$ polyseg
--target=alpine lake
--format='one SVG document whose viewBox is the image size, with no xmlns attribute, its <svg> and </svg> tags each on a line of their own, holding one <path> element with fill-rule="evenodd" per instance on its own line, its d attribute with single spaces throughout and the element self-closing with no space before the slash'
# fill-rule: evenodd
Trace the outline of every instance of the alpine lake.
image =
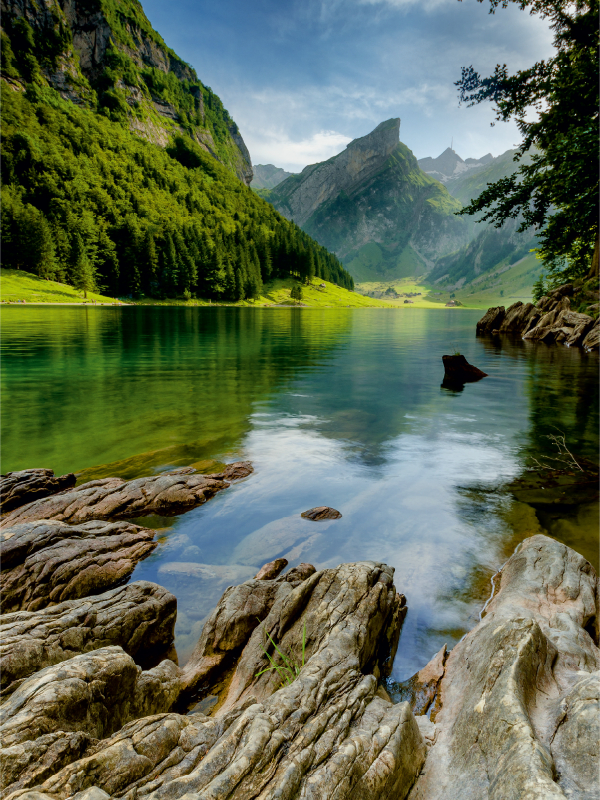
<svg viewBox="0 0 600 800">
<path fill-rule="evenodd" d="M 483 313 L 478 310 L 125 307 L 26 307 L 2 309 L 2 472 L 40 466 L 78 474 L 78 482 L 115 475 L 128 479 L 190 465 L 204 472 L 217 472 L 224 461 L 251 460 L 254 474 L 179 518 L 144 517 L 134 521 L 157 530 L 159 545 L 131 577 L 155 581 L 176 594 L 179 608 L 175 642 L 181 664 L 190 655 L 204 622 L 226 587 L 252 577 L 262 564 L 278 557 L 323 568 L 358 560 L 384 561 L 395 568 L 395 586 L 406 596 L 408 608 L 389 688 L 414 674 L 446 643 L 451 648 L 476 622 L 491 589 L 491 578 L 524 538 L 543 531 L 581 552 L 598 570 L 598 356 L 562 346 L 528 343 L 511 337 L 477 338 L 474 325 Z M 443 386 L 442 354 L 460 353 L 490 376 L 465 386 Z M 301 518 L 302 511 L 323 504 L 340 510 L 342 519 L 317 522 Z M 559 454 L 555 437 L 563 437 L 568 453 Z"/>
</svg>

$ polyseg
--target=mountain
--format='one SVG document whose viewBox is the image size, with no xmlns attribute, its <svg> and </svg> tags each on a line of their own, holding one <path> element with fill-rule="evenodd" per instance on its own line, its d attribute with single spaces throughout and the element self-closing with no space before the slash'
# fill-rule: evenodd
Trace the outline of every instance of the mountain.
<svg viewBox="0 0 600 800">
<path fill-rule="evenodd" d="M 338 256 L 356 280 L 391 279 L 409 275 L 420 275 L 432 268 L 436 259 L 458 249 L 468 242 L 468 224 L 454 213 L 462 208 L 442 184 L 425 173 L 408 147 L 399 141 L 400 119 L 386 120 L 369 134 L 350 143 L 343 152 L 323 162 L 307 166 L 300 174 L 290 176 L 268 193 L 268 198 L 278 210 Z"/>
<path fill-rule="evenodd" d="M 126 121 L 130 129 L 142 138 L 164 147 L 173 133 L 188 134 L 200 147 L 227 166 L 248 185 L 253 177 L 250 156 L 236 125 L 217 96 L 199 80 L 194 69 L 177 56 L 154 30 L 137 0 L 74 0 L 61 4 L 57 0 L 35 3 L 31 0 L 1 0 L 3 35 L 2 72 L 5 80 L 16 82 L 17 86 L 29 82 L 52 87 L 65 99 L 82 106 L 92 106 L 110 118 Z"/>
<path fill-rule="evenodd" d="M 193 297 L 238 300 L 260 296 L 263 282 L 277 278 L 317 276 L 351 289 L 354 281 L 335 257 L 248 188 L 252 176 L 251 161 L 237 127 L 218 97 L 198 79 L 195 72 L 169 49 L 151 26 L 137 0 L 70 0 L 62 5 L 56 0 L 2 0 L 2 266 L 23 270 L 88 291 L 97 288 L 112 296 Z"/>
<path fill-rule="evenodd" d="M 288 177 L 294 174 L 286 171 L 271 164 L 266 165 L 254 165 L 253 169 L 254 175 L 250 185 L 254 189 L 272 189 Z"/>
<path fill-rule="evenodd" d="M 453 179 L 455 179 L 462 175 L 467 174 L 484 166 L 493 160 L 493 156 L 489 153 L 479 159 L 468 158 L 464 161 L 452 148 L 447 148 L 441 155 L 436 158 L 427 157 L 418 160 L 418 163 L 422 170 L 432 177 L 447 185 Z"/>
</svg>

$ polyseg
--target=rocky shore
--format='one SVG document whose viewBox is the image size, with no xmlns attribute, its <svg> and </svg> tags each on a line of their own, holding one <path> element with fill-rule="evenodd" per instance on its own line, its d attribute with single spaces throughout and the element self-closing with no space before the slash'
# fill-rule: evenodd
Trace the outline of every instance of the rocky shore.
<svg viewBox="0 0 600 800">
<path fill-rule="evenodd" d="M 598 582 L 592 566 L 573 550 L 542 534 L 526 539 L 495 578 L 495 591 L 477 626 L 448 654 L 446 648 L 398 691 L 403 701 L 394 703 L 385 689 L 408 605 L 393 583 L 393 569 L 379 562 L 361 562 L 320 570 L 306 563 L 288 570 L 285 558 L 264 565 L 254 578 L 227 589 L 205 624 L 191 659 L 179 666 L 173 646 L 177 599 L 161 587 L 143 580 L 125 585 L 136 563 L 153 549 L 152 531 L 119 518 L 155 513 L 180 513 L 252 473 L 250 464 L 238 463 L 211 477 L 180 470 L 151 479 L 94 481 L 75 488 L 45 481 L 56 492 L 13 507 L 2 519 L 0 582 L 7 605 L 0 619 L 0 760 L 3 797 L 27 800 L 189 799 L 386 800 L 593 798 L 598 796 L 598 706 L 600 655 L 598 648 Z M 20 481 L 15 473 L 4 478 L 14 488 Z"/>
<path fill-rule="evenodd" d="M 524 340 L 541 341 L 547 344 L 562 343 L 568 346 L 577 346 L 589 351 L 598 350 L 600 342 L 600 319 L 597 315 L 598 304 L 593 304 L 587 308 L 596 315 L 596 319 L 589 314 L 576 312 L 570 307 L 576 291 L 573 284 L 565 284 L 544 296 L 535 304 L 518 301 L 506 310 L 503 306 L 490 308 L 477 324 L 477 335 L 487 334 L 496 335 L 507 333 L 519 334 Z"/>
</svg>

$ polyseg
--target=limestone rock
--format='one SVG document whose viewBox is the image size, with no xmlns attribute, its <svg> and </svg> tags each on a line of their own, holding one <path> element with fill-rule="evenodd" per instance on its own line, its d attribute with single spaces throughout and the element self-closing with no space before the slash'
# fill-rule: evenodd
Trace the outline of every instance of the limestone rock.
<svg viewBox="0 0 600 800">
<path fill-rule="evenodd" d="M 317 572 L 302 580 L 287 581 L 285 576 L 272 580 L 251 581 L 226 593 L 204 637 L 204 650 L 243 646 L 230 688 L 222 689 L 226 700 L 211 719 L 195 713 L 186 717 L 170 714 L 131 722 L 110 738 L 96 743 L 84 756 L 34 788 L 54 800 L 62 800 L 94 787 L 109 794 L 151 800 L 174 800 L 188 796 L 241 799 L 285 797 L 289 800 L 332 798 L 339 800 L 404 800 L 421 769 L 427 748 L 407 702 L 394 705 L 377 694 L 377 680 L 369 671 L 384 664 L 385 655 L 394 649 L 405 608 L 393 585 L 391 569 L 379 563 L 365 562 Z M 283 652 L 298 660 L 303 629 L 306 634 L 306 659 L 293 683 L 283 685 L 268 672 L 256 678 L 255 656 L 261 668 L 266 660 L 260 644 L 262 636 L 256 626 L 248 638 L 254 591 L 261 592 L 263 613 L 276 595 L 264 623 Z"/>
<path fill-rule="evenodd" d="M 317 521 L 327 519 L 338 519 L 342 517 L 341 513 L 335 509 L 330 507 L 315 507 L 301 513 L 301 517 Z"/>
<path fill-rule="evenodd" d="M 394 686 L 394 698 L 398 701 L 409 701 L 414 714 L 418 716 L 426 714 L 434 702 L 437 696 L 439 684 L 444 674 L 447 655 L 446 644 L 440 650 L 425 667 L 408 680 Z"/>
<path fill-rule="evenodd" d="M 44 519 L 56 519 L 74 524 L 96 519 L 127 518 L 151 514 L 168 515 L 180 514 L 207 501 L 219 491 L 229 486 L 228 480 L 239 480 L 254 471 L 248 462 L 238 462 L 227 466 L 223 472 L 212 475 L 194 474 L 190 467 L 154 476 L 125 481 L 119 478 L 107 478 L 86 483 L 70 491 L 48 498 L 35 501 L 24 506 L 7 515 L 0 527 L 5 528 L 21 523 Z"/>
<path fill-rule="evenodd" d="M 508 308 L 505 318 L 499 329 L 501 333 L 506 332 L 520 331 L 528 322 L 532 314 L 536 312 L 535 306 L 531 303 L 524 304 L 520 300 Z"/>
<path fill-rule="evenodd" d="M 75 526 L 56 521 L 42 521 L 38 523 L 22 524 L 5 533 L 11 537 L 1 545 L 9 551 L 11 565 L 0 572 L 0 589 L 2 593 L 4 611 L 34 611 L 61 602 L 101 593 L 122 583 L 130 576 L 138 562 L 149 554 L 158 544 L 153 541 L 154 531 L 126 522 L 112 522 L 92 521 Z"/>
<path fill-rule="evenodd" d="M 0 477 L 0 513 L 4 514 L 24 504 L 74 486 L 76 482 L 76 476 L 72 473 L 61 476 L 54 476 L 54 471 L 49 469 L 28 469 L 8 473 Z"/>
<path fill-rule="evenodd" d="M 288 561 L 283 558 L 279 558 L 262 566 L 258 573 L 254 576 L 256 580 L 268 580 L 276 578 L 284 568 L 288 565 Z"/>
<path fill-rule="evenodd" d="M 600 318 L 596 320 L 596 321 L 593 327 L 586 336 L 583 341 L 582 346 L 587 350 L 598 350 L 600 342 Z"/>
<path fill-rule="evenodd" d="M 138 581 L 94 597 L 64 602 L 36 612 L 21 611 L 2 615 L 0 619 L 0 677 L 2 688 L 11 692 L 11 685 L 46 667 L 68 660 L 75 655 L 117 644 L 138 663 L 154 659 L 157 654 L 166 653 L 173 641 L 177 602 L 173 595 L 158 585 L 144 581 Z"/>
<path fill-rule="evenodd" d="M 588 766 L 598 760 L 597 713 L 597 677 L 593 675 L 600 663 L 600 653 L 588 631 L 597 616 L 596 574 L 590 564 L 573 550 L 541 534 L 527 539 L 501 570 L 499 591 L 487 607 L 484 618 L 449 654 L 441 681 L 435 717 L 437 736 L 421 775 L 410 796 L 412 800 L 431 800 L 443 797 L 448 800 L 516 800 L 526 797 L 530 800 L 564 800 L 567 788 L 573 790 L 567 797 L 592 798 L 599 792 L 598 773 Z M 578 750 L 573 740 L 584 735 L 586 743 Z"/>
<path fill-rule="evenodd" d="M 565 344 L 569 346 L 578 346 L 582 345 L 591 326 L 587 323 L 583 323 L 578 325 L 572 330 L 570 334 L 567 338 Z"/>
<path fill-rule="evenodd" d="M 43 763 L 45 773 L 53 774 L 72 755 L 78 758 L 82 749 L 94 739 L 101 739 L 113 733 L 129 721 L 143 714 L 153 714 L 169 710 L 180 691 L 178 666 L 167 660 L 151 670 L 144 673 L 120 647 L 108 647 L 74 657 L 67 661 L 44 669 L 24 680 L 21 684 L 0 707 L 0 763 L 2 767 L 2 788 L 24 788 L 40 778 L 39 767 Z"/>
<path fill-rule="evenodd" d="M 504 306 L 489 308 L 485 315 L 477 322 L 477 334 L 486 334 L 496 329 L 500 329 L 506 314 Z"/>
</svg>

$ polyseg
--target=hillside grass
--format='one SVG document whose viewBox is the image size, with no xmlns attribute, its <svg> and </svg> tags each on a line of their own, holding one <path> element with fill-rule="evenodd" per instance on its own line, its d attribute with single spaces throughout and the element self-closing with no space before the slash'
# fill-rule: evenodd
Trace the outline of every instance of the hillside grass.
<svg viewBox="0 0 600 800">
<path fill-rule="evenodd" d="M 83 292 L 69 285 L 50 280 L 43 279 L 23 271 L 0 268 L 0 300 L 4 303 L 10 303 L 21 302 L 41 304 L 60 304 L 64 303 L 73 304 L 90 304 L 92 300 L 104 304 L 119 304 L 117 299 L 108 297 L 96 292 L 87 292 L 87 301 L 83 296 Z"/>
<path fill-rule="evenodd" d="M 291 278 L 279 279 L 265 285 L 262 295 L 254 301 L 250 300 L 217 303 L 202 299 L 185 300 L 176 298 L 172 299 L 158 300 L 152 298 L 130 299 L 111 298 L 96 292 L 88 292 L 88 297 L 85 301 L 82 292 L 69 285 L 39 278 L 27 272 L 1 268 L 0 273 L 0 300 L 4 303 L 24 302 L 28 304 L 91 304 L 92 299 L 100 304 L 117 304 L 161 306 L 207 306 L 211 305 L 248 307 L 289 306 L 325 308 L 344 307 L 356 308 L 365 307 L 377 307 L 386 308 L 393 307 L 392 303 L 364 296 L 320 279 L 314 279 L 312 286 L 302 286 L 303 299 L 298 305 L 290 296 L 290 290 L 298 282 Z M 319 287 L 324 282 L 325 288 Z"/>
</svg>

